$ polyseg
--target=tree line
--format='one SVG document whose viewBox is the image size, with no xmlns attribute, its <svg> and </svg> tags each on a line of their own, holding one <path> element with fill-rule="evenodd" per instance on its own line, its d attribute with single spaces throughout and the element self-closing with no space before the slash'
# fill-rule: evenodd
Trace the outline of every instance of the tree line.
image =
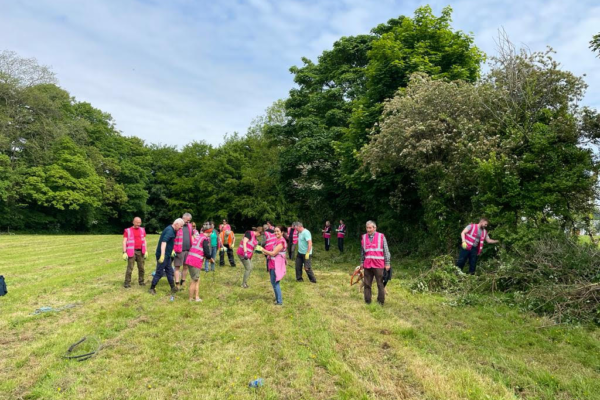
<svg viewBox="0 0 600 400">
<path fill-rule="evenodd" d="M 191 212 L 196 220 L 227 218 L 238 231 L 268 220 L 287 223 L 301 218 L 309 228 L 318 228 L 326 220 L 345 219 L 352 237 L 362 230 L 364 221 L 374 219 L 395 245 L 411 249 L 449 249 L 456 244 L 460 230 L 471 220 L 485 214 L 495 229 L 495 235 L 509 245 L 540 235 L 593 227 L 599 161 L 593 150 L 600 138 L 600 117 L 595 110 L 579 105 L 587 87 L 583 79 L 565 70 L 552 58 L 553 51 L 533 52 L 516 49 L 501 32 L 498 53 L 489 59 L 474 43 L 474 36 L 452 28 L 449 6 L 437 17 L 427 5 L 416 10 L 414 15 L 394 18 L 361 35 L 342 37 L 314 61 L 302 58 L 302 65 L 290 68 L 295 84 L 286 99 L 277 101 L 242 134 L 228 135 L 218 147 L 199 141 L 178 147 L 144 143 L 140 138 L 121 135 L 110 115 L 74 98 L 57 84 L 54 73 L 35 61 L 4 50 L 0 55 L 0 226 L 2 230 L 53 232 L 118 232 L 139 214 L 150 232 L 157 231 L 183 212 Z M 484 75 L 481 68 L 488 59 L 490 66 Z"/>
</svg>

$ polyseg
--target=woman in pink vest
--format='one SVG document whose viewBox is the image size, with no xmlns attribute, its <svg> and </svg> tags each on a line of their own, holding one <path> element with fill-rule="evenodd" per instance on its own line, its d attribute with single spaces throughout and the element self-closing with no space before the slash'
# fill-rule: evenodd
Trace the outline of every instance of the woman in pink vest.
<svg viewBox="0 0 600 400">
<path fill-rule="evenodd" d="M 123 259 L 127 262 L 127 266 L 124 287 L 126 288 L 130 288 L 133 268 L 135 263 L 137 263 L 138 273 L 138 280 L 140 287 L 145 285 L 144 277 L 145 275 L 145 260 L 148 257 L 146 239 L 146 234 L 145 229 L 141 226 L 142 222 L 140 217 L 135 217 L 133 221 L 133 226 L 129 228 L 125 229 L 123 243 Z"/>
<path fill-rule="evenodd" d="M 330 246 L 331 229 L 331 225 L 329 221 L 326 221 L 324 229 L 322 230 L 324 241 L 325 239 L 325 250 L 329 252 Z"/>
<path fill-rule="evenodd" d="M 342 252 L 343 254 L 344 244 L 344 240 L 346 231 L 346 227 L 343 220 L 341 220 L 340 219 L 338 228 L 336 229 L 338 241 L 338 248 L 341 254 Z"/>
<path fill-rule="evenodd" d="M 272 286 L 275 294 L 275 305 L 283 305 L 282 300 L 282 295 L 280 283 L 286 273 L 286 256 L 287 242 L 283 235 L 284 229 L 283 227 L 275 227 L 274 231 L 276 239 L 272 250 L 263 249 L 263 254 L 268 255 L 268 269 Z"/>
<path fill-rule="evenodd" d="M 384 270 L 390 271 L 390 253 L 388 248 L 387 241 L 384 235 L 376 231 L 376 223 L 369 220 L 366 224 L 367 233 L 362 236 L 361 243 L 361 266 L 364 271 L 364 299 L 367 304 L 371 304 L 372 291 L 371 289 L 373 278 L 376 280 L 378 289 L 377 302 L 383 305 L 385 301 L 385 289 L 383 281 Z"/>
<path fill-rule="evenodd" d="M 202 301 L 199 296 L 199 282 L 200 274 L 204 261 L 205 257 L 211 257 L 210 237 L 210 229 L 204 225 L 203 233 L 199 237 L 195 238 L 185 260 L 185 264 L 188 268 L 191 280 L 189 291 L 189 300 L 198 302 Z"/>
<path fill-rule="evenodd" d="M 478 224 L 469 224 L 461 233 L 462 244 L 458 260 L 456 265 L 462 270 L 465 265 L 467 260 L 469 260 L 469 274 L 473 275 L 475 273 L 477 260 L 483 249 L 484 241 L 491 244 L 498 243 L 498 240 L 492 240 L 489 236 L 486 229 L 488 225 L 488 221 L 487 218 L 481 218 Z"/>
<path fill-rule="evenodd" d="M 251 259 L 253 258 L 254 251 L 258 244 L 258 238 L 262 235 L 263 227 L 258 227 L 246 232 L 244 236 L 241 241 L 237 251 L 237 254 L 241 261 L 244 267 L 244 273 L 243 277 L 242 288 L 248 288 L 247 282 L 253 267 Z"/>
</svg>

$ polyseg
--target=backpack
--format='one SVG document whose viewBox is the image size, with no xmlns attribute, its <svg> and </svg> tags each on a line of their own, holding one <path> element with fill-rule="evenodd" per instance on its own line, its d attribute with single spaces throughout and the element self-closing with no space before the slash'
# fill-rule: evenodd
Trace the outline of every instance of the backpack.
<svg viewBox="0 0 600 400">
<path fill-rule="evenodd" d="M 0 275 L 0 296 L 3 296 L 7 294 L 8 293 L 5 281 L 4 276 Z"/>
</svg>

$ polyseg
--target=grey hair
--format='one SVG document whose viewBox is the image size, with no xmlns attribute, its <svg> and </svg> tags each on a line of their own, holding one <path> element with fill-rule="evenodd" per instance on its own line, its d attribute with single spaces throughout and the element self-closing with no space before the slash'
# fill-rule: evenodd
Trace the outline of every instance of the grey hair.
<svg viewBox="0 0 600 400">
<path fill-rule="evenodd" d="M 183 214 L 182 217 L 183 218 L 189 217 L 191 220 L 192 216 L 190 213 L 187 212 Z"/>
<path fill-rule="evenodd" d="M 299 227 L 303 227 L 303 223 L 298 221 L 297 223 L 296 221 L 296 226 Z"/>
<path fill-rule="evenodd" d="M 371 220 L 367 221 L 366 224 L 367 226 L 370 225 L 374 227 L 375 228 L 377 228 L 377 226 L 375 222 Z"/>
<path fill-rule="evenodd" d="M 182 218 L 178 218 L 172 223 L 174 224 L 178 224 L 183 226 L 185 223 L 183 219 Z"/>
</svg>

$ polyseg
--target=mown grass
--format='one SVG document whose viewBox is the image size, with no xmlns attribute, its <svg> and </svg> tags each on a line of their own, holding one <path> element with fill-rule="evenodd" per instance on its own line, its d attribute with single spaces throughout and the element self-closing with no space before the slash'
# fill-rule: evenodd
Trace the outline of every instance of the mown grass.
<svg viewBox="0 0 600 400">
<path fill-rule="evenodd" d="M 10 293 L 0 299 L 0 398 L 129 399 L 193 398 L 198 399 L 329 399 L 405 398 L 410 399 L 600 399 L 600 336 L 596 330 L 573 326 L 551 326 L 551 321 L 520 313 L 515 307 L 492 303 L 468 307 L 452 307 L 453 300 L 441 295 L 415 294 L 406 289 L 411 272 L 402 270 L 402 260 L 394 260 L 395 271 L 385 306 L 365 305 L 356 290 L 349 288 L 349 273 L 359 258 L 356 247 L 340 256 L 335 248 L 326 254 L 318 242 L 313 264 L 319 284 L 295 283 L 293 267 L 282 283 L 284 307 L 272 306 L 273 295 L 262 258 L 257 258 L 249 289 L 240 289 L 242 268 L 220 267 L 214 275 L 201 275 L 200 291 L 203 303 L 189 304 L 186 293 L 179 294 L 174 302 L 169 301 L 167 280 L 160 281 L 157 297 L 150 296 L 145 287 L 122 288 L 125 263 L 120 259 L 120 236 L 0 236 L 0 274 L 5 275 Z M 61 359 L 68 346 L 84 336 L 97 337 L 103 345 L 97 356 L 82 362 Z M 62 312 L 32 315 L 41 306 L 59 307 L 68 304 L 78 305 Z M 247 388 L 249 380 L 262 377 L 266 384 L 258 390 Z M 148 275 L 155 264 L 148 262 Z M 157 237 L 149 238 L 153 246 Z"/>
</svg>

